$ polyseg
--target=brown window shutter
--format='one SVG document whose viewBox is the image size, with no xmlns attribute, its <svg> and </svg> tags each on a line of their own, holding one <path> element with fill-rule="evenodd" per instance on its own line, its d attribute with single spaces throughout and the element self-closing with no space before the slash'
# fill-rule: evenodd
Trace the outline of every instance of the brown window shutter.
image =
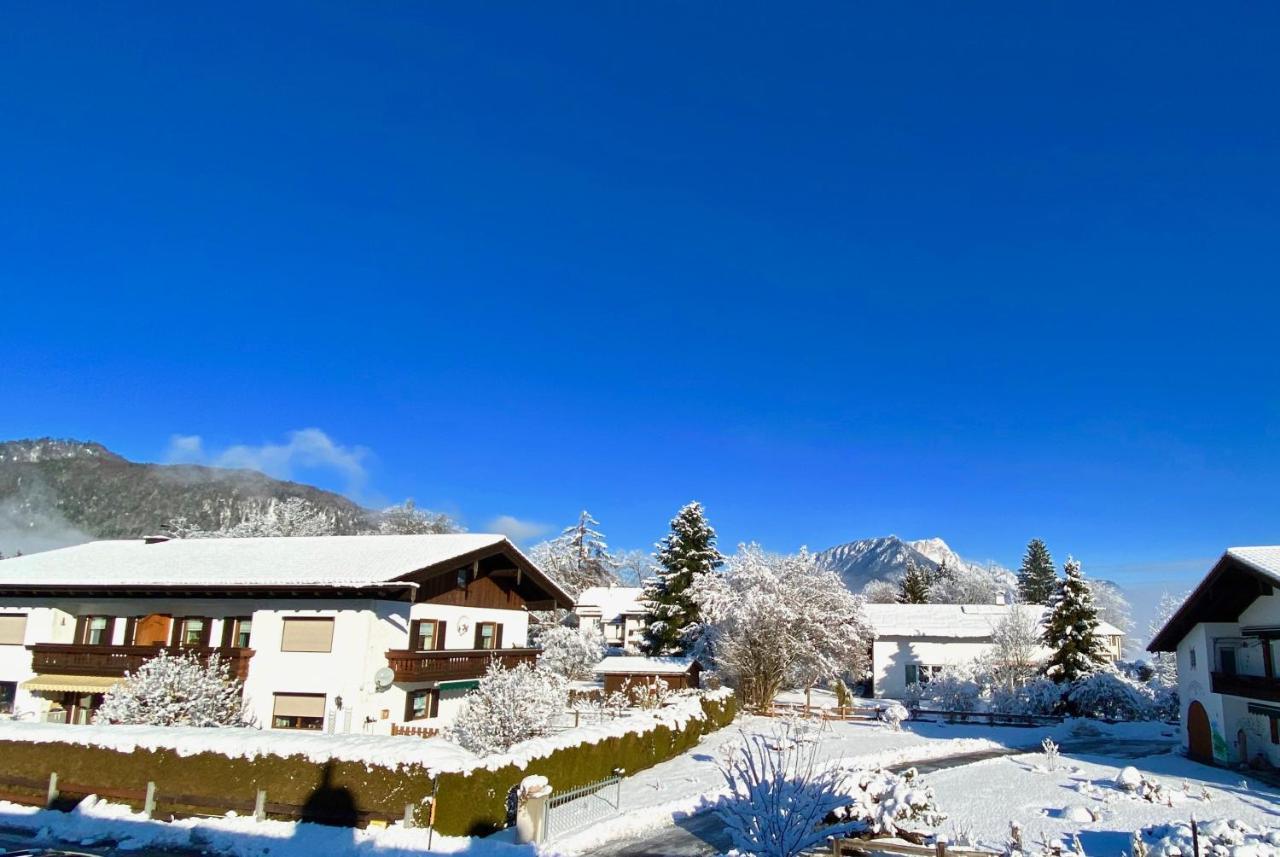
<svg viewBox="0 0 1280 857">
<path fill-rule="evenodd" d="M 114 642 L 114 632 L 117 619 L 114 617 L 107 617 L 106 626 L 103 633 L 103 645 L 112 645 Z"/>
<path fill-rule="evenodd" d="M 484 624 L 484 623 L 476 622 L 475 628 L 473 648 L 477 650 L 481 648 L 482 640 L 481 630 Z"/>
<path fill-rule="evenodd" d="M 495 627 L 494 648 L 497 649 L 502 649 L 502 643 L 503 625 L 498 623 Z"/>
<path fill-rule="evenodd" d="M 186 617 L 182 616 L 175 616 L 171 625 L 169 647 L 175 649 L 179 647 L 181 640 L 181 634 L 184 622 Z"/>
<path fill-rule="evenodd" d="M 430 693 L 430 702 L 429 715 L 433 718 L 438 717 L 439 709 L 439 690 L 432 690 Z M 1274 719 L 1272 722 L 1275 723 Z"/>
<path fill-rule="evenodd" d="M 443 620 L 439 620 L 437 624 L 436 635 L 436 650 L 442 650 L 445 648 L 445 636 L 447 623 Z"/>
<path fill-rule="evenodd" d="M 422 620 L 411 620 L 409 624 L 409 649 L 415 651 L 419 650 L 421 646 L 421 626 Z"/>
<path fill-rule="evenodd" d="M 86 632 L 88 616 L 77 616 L 74 632 L 74 643 L 83 645 L 86 640 Z"/>
<path fill-rule="evenodd" d="M 123 644 L 127 646 L 134 645 L 136 629 L 137 617 L 131 616 L 126 618 Z"/>
<path fill-rule="evenodd" d="M 199 645 L 203 648 L 208 648 L 210 644 L 212 627 L 212 618 L 207 617 L 201 617 L 203 624 Z"/>
<path fill-rule="evenodd" d="M 414 695 L 412 691 L 405 694 L 405 706 L 403 719 L 406 723 L 413 720 L 413 709 Z"/>
<path fill-rule="evenodd" d="M 232 647 L 234 641 L 233 638 L 235 627 L 237 620 L 233 617 L 225 617 L 222 621 L 221 645 L 224 649 Z"/>
</svg>

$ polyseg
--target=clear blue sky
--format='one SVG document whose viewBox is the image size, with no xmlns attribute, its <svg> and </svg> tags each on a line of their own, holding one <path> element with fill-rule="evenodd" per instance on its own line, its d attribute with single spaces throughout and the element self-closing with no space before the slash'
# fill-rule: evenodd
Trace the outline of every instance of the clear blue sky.
<svg viewBox="0 0 1280 857">
<path fill-rule="evenodd" d="M 617 546 L 648 546 L 684 500 L 703 499 L 727 544 L 753 538 L 779 550 L 881 534 L 942 535 L 964 554 L 1015 564 L 1029 536 L 1131 585 L 1193 579 L 1227 544 L 1280 542 L 1280 389 L 1276 339 L 1280 276 L 1280 8 L 1273 4 L 780 4 L 318 3 L 234 5 L 12 3 L 0 10 L 0 313 L 0 435 L 92 437 L 135 459 L 165 460 L 172 435 L 199 435 L 199 459 L 218 461 L 232 445 L 285 444 L 292 430 L 319 428 L 350 467 L 278 467 L 372 501 L 407 497 L 460 514 L 476 530 L 498 514 L 560 527 L 587 505 Z"/>
</svg>

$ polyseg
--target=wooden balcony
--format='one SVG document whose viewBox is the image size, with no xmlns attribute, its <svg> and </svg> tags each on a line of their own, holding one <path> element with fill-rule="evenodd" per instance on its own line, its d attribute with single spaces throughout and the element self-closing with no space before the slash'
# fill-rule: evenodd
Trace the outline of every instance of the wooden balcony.
<svg viewBox="0 0 1280 857">
<path fill-rule="evenodd" d="M 32 652 L 32 668 L 36 673 L 51 674 L 106 676 L 122 676 L 126 672 L 136 671 L 143 663 L 156 656 L 161 647 L 153 646 L 82 645 L 76 644 L 34 644 L 26 647 Z M 251 649 L 212 647 L 182 649 L 173 651 L 194 651 L 203 661 L 216 654 L 229 663 L 232 675 L 242 680 L 247 677 L 249 662 L 255 652 Z"/>
<path fill-rule="evenodd" d="M 1211 692 L 1263 701 L 1280 702 L 1280 679 L 1262 676 L 1231 674 L 1212 672 L 1211 677 Z"/>
<path fill-rule="evenodd" d="M 532 648 L 518 649 L 480 650 L 447 650 L 427 651 L 387 650 L 386 655 L 389 665 L 395 674 L 395 680 L 402 682 L 447 681 L 481 678 L 491 662 L 497 661 L 507 668 L 512 668 L 521 663 L 533 665 L 541 649 Z"/>
</svg>

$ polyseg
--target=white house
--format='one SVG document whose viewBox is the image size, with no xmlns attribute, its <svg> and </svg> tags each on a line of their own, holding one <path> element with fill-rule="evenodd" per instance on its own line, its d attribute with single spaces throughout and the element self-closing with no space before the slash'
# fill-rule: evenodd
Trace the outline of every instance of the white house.
<svg viewBox="0 0 1280 857">
<path fill-rule="evenodd" d="M 601 630 L 609 646 L 637 651 L 644 634 L 646 609 L 643 597 L 643 588 L 611 585 L 600 587 L 589 587 L 581 592 L 574 607 L 581 628 Z"/>
<path fill-rule="evenodd" d="M 495 658 L 509 665 L 535 659 L 538 650 L 527 648 L 529 611 L 571 606 L 571 598 L 499 534 L 426 535 L 103 541 L 0 561 L 0 708 L 20 716 L 73 723 L 86 722 L 101 702 L 103 692 L 162 648 L 193 650 L 204 659 L 217 653 L 244 681 L 247 704 L 260 726 L 281 729 L 325 729 L 336 732 L 390 732 L 394 724 L 437 727 L 450 721 L 465 694 Z"/>
<path fill-rule="evenodd" d="M 994 630 L 1013 609 L 1024 609 L 1032 614 L 1040 626 L 1047 609 L 1039 605 L 981 604 L 977 605 L 923 604 L 866 604 L 864 610 L 869 623 L 876 633 L 872 648 L 872 692 L 875 697 L 902 698 L 908 685 L 915 682 L 925 683 L 948 667 L 966 665 L 992 651 Z M 1099 623 L 1098 633 L 1103 636 L 1113 661 L 1121 658 L 1124 633 L 1108 623 Z M 1049 654 L 1048 649 L 1042 651 L 1042 658 Z"/>
<path fill-rule="evenodd" d="M 1275 592 L 1280 583 L 1280 546 L 1230 548 L 1148 645 L 1151 652 L 1176 652 L 1184 748 L 1193 759 L 1220 764 L 1250 764 L 1264 759 L 1270 766 L 1280 766 L 1280 680 L 1276 669 L 1277 643 L 1280 639 L 1280 597 Z"/>
</svg>

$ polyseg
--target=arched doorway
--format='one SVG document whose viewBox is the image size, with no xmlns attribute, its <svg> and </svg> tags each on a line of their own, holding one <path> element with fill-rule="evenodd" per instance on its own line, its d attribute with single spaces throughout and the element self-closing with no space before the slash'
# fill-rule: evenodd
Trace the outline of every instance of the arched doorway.
<svg viewBox="0 0 1280 857">
<path fill-rule="evenodd" d="M 1189 757 L 1199 761 L 1213 763 L 1212 737 L 1208 716 L 1202 704 L 1197 700 L 1191 702 L 1188 708 L 1186 725 L 1188 738 Z"/>
</svg>

